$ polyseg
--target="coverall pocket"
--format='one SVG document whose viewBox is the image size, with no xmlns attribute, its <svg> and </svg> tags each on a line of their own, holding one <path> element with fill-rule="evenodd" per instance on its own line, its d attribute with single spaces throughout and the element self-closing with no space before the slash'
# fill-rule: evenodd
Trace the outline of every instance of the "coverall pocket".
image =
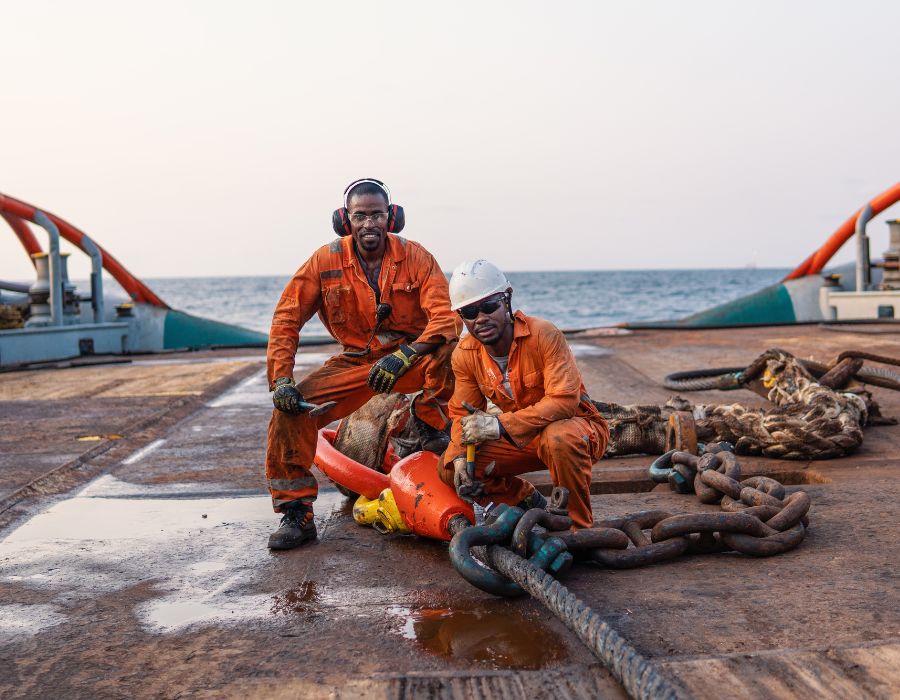
<svg viewBox="0 0 900 700">
<path fill-rule="evenodd" d="M 544 397 L 544 385 L 543 374 L 541 370 L 536 370 L 531 372 L 524 372 L 522 380 L 523 387 L 520 399 L 525 405 L 531 405 Z"/>
<path fill-rule="evenodd" d="M 541 370 L 536 370 L 536 371 L 525 373 L 523 376 L 523 385 L 527 388 L 543 387 L 543 375 Z"/>
<path fill-rule="evenodd" d="M 351 291 L 350 287 L 334 286 L 323 287 L 322 292 L 324 299 L 324 309 L 329 323 L 334 324 L 344 324 L 347 320 L 348 307 L 351 302 Z"/>
<path fill-rule="evenodd" d="M 401 282 L 392 284 L 392 325 L 405 330 L 410 329 L 415 323 L 417 314 L 421 314 L 419 291 L 419 282 Z"/>
</svg>

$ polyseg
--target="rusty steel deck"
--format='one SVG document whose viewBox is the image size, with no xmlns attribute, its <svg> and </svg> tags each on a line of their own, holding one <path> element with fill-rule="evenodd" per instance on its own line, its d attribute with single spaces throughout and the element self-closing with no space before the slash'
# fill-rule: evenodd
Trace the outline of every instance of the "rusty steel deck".
<svg viewBox="0 0 900 700">
<path fill-rule="evenodd" d="M 276 521 L 264 490 L 262 468 L 270 401 L 265 387 L 262 352 L 225 351 L 141 358 L 136 362 L 0 375 L 0 697 L 38 697 L 52 691 L 70 697 L 502 697 L 620 698 L 624 692 L 574 636 L 531 599 L 498 600 L 471 587 L 452 571 L 444 545 L 411 537 L 384 536 L 354 523 L 347 503 L 325 480 L 316 509 L 320 543 L 296 551 L 272 554 L 264 546 Z M 900 697 L 900 598 L 897 578 L 900 427 L 867 428 L 863 446 L 853 457 L 828 461 L 790 462 L 740 457 L 745 473 L 770 474 L 812 496 L 809 535 L 797 550 L 765 560 L 730 554 L 687 557 L 627 572 L 580 564 L 565 582 L 643 653 L 697 697 Z M 806 326 L 704 331 L 642 331 L 620 336 L 586 334 L 570 337 L 592 398 L 619 403 L 662 403 L 672 395 L 659 382 L 669 371 L 746 364 L 769 346 L 826 362 L 847 348 L 900 357 L 900 335 L 891 328 L 866 326 L 832 329 Z M 647 479 L 647 456 L 603 460 L 594 466 L 593 505 L 597 518 L 650 508 L 692 513 L 711 508 Z M 764 403 L 748 391 L 691 393 L 694 403 Z M 884 414 L 900 416 L 900 395 L 874 388 Z M 298 374 L 322 362 L 322 353 L 300 354 Z M 545 473 L 532 478 L 545 491 L 550 485 Z"/>
</svg>

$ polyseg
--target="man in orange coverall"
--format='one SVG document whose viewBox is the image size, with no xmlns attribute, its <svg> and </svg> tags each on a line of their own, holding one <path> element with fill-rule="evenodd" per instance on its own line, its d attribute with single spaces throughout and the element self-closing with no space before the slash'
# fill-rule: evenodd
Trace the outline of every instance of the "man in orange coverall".
<svg viewBox="0 0 900 700">
<path fill-rule="evenodd" d="M 575 527 L 589 528 L 593 521 L 590 500 L 591 469 L 594 462 L 603 456 L 609 437 L 608 425 L 589 398 L 572 353 L 562 333 L 548 321 L 513 312 L 511 304 L 512 288 L 504 274 L 488 261 L 478 260 L 457 266 L 450 281 L 451 308 L 460 314 L 470 334 L 462 338 L 451 358 L 456 385 L 449 406 L 452 425 L 451 442 L 440 461 L 439 472 L 443 481 L 454 486 L 461 497 L 482 503 L 500 502 L 527 508 L 544 506 L 547 502 L 534 486 L 516 475 L 547 468 L 554 484 L 569 489 L 569 510 Z M 467 472 L 466 444 L 477 444 L 475 474 Z M 486 411 L 488 398 L 493 405 Z"/>
<path fill-rule="evenodd" d="M 275 511 L 283 514 L 279 528 L 269 538 L 270 549 L 290 549 L 317 538 L 312 507 L 319 487 L 310 470 L 316 449 L 318 429 L 357 410 L 377 393 L 423 391 L 413 403 L 413 413 L 427 447 L 441 453 L 449 440 L 445 432 L 450 422 L 442 409 L 453 390 L 449 358 L 458 338 L 457 319 L 450 309 L 447 279 L 433 257 L 420 245 L 392 233 L 403 228 L 403 208 L 392 204 L 389 191 L 381 181 L 366 179 L 353 182 L 344 192 L 344 208 L 334 212 L 333 227 L 342 237 L 319 249 L 298 270 L 284 290 L 275 310 L 268 344 L 267 373 L 275 407 L 268 429 L 266 475 Z M 301 327 L 317 312 L 325 327 L 345 349 L 297 384 L 292 376 Z M 305 402 L 318 404 L 336 400 L 338 404 L 319 417 L 309 416 Z"/>
</svg>

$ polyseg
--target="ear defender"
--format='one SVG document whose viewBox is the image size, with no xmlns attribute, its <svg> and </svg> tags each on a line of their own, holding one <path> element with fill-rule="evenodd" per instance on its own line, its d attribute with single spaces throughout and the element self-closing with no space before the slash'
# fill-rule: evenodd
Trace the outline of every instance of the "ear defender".
<svg viewBox="0 0 900 700">
<path fill-rule="evenodd" d="M 348 197 L 351 190 L 356 186 L 363 183 L 372 183 L 379 187 L 384 193 L 388 201 L 388 218 L 386 231 L 390 233 L 400 233 L 405 226 L 405 213 L 403 207 L 392 203 L 390 191 L 382 181 L 372 178 L 363 178 L 350 183 L 344 190 L 344 206 L 334 211 L 332 217 L 332 226 L 335 233 L 339 236 L 343 237 L 351 234 L 351 230 L 348 212 Z"/>
<path fill-rule="evenodd" d="M 347 209 L 342 207 L 333 212 L 332 219 L 332 223 L 333 229 L 337 235 L 342 237 L 350 234 L 351 232 Z"/>
<path fill-rule="evenodd" d="M 396 234 L 401 232 L 405 226 L 405 215 L 404 208 L 400 205 L 393 204 L 389 206 L 389 216 L 387 226 L 387 231 Z"/>
</svg>

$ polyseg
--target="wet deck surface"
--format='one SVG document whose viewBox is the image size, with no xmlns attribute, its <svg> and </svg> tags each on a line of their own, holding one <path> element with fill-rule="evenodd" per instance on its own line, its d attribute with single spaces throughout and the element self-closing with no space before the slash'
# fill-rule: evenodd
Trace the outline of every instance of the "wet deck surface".
<svg viewBox="0 0 900 700">
<path fill-rule="evenodd" d="M 151 358 L 145 363 L 0 375 L 0 697 L 35 697 L 51 687 L 64 696 L 161 697 L 264 695 L 271 697 L 625 697 L 619 687 L 574 636 L 532 600 L 499 601 L 467 585 L 450 567 L 444 545 L 408 537 L 384 536 L 353 523 L 347 502 L 324 480 L 316 511 L 320 542 L 297 551 L 271 554 L 264 545 L 276 522 L 263 486 L 265 428 L 270 410 L 261 353 L 233 352 Z M 868 428 L 865 443 L 853 458 L 809 463 L 739 458 L 747 473 L 774 473 L 810 492 L 813 502 L 809 535 L 797 550 L 765 560 L 731 554 L 689 557 L 643 569 L 622 572 L 581 565 L 565 581 L 629 640 L 700 697 L 824 697 L 900 695 L 900 597 L 897 584 L 898 454 L 900 427 Z M 640 332 L 626 336 L 571 338 L 592 397 L 619 403 L 662 403 L 672 395 L 658 381 L 673 370 L 746 364 L 769 346 L 781 347 L 803 357 L 828 360 L 847 348 L 900 357 L 900 335 L 803 327 L 716 331 Z M 696 513 L 710 508 L 648 482 L 646 456 L 602 461 L 595 466 L 594 514 L 606 516 L 649 508 Z M 754 393 L 691 393 L 693 403 L 763 403 Z M 887 415 L 900 415 L 900 396 L 877 388 L 873 392 Z M 322 353 L 303 353 L 300 364 L 308 369 L 322 362 Z"/>
</svg>

